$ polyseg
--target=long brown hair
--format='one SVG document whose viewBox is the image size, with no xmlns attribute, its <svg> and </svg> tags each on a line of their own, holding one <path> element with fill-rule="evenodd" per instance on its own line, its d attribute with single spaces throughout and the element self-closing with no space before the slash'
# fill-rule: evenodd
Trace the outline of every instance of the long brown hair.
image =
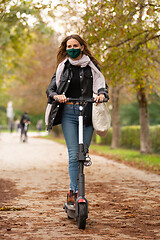
<svg viewBox="0 0 160 240">
<path fill-rule="evenodd" d="M 68 40 L 71 39 L 75 39 L 79 42 L 82 47 L 83 44 L 84 48 L 83 53 L 88 56 L 89 56 L 89 57 L 94 64 L 100 65 L 98 61 L 98 60 L 95 59 L 91 53 L 88 47 L 88 46 L 87 42 L 78 35 L 76 34 L 72 34 L 74 35 L 67 36 L 62 42 L 58 50 L 57 57 L 57 62 L 56 69 L 60 63 L 66 58 L 68 57 L 68 55 L 66 49 L 66 45 Z"/>
</svg>

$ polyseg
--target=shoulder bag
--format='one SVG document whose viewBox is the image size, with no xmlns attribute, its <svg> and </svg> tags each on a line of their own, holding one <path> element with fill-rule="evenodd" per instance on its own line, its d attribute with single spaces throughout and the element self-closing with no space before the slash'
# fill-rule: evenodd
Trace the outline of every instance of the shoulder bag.
<svg viewBox="0 0 160 240">
<path fill-rule="evenodd" d="M 102 137 L 105 137 L 111 125 L 111 117 L 107 106 L 105 102 L 101 103 L 93 103 L 92 112 L 92 121 L 93 127 L 98 135 Z"/>
</svg>

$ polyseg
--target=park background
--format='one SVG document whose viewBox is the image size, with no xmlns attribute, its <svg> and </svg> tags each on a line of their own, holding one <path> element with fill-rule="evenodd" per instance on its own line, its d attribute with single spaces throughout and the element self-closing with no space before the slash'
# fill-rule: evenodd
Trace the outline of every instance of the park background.
<svg viewBox="0 0 160 240">
<path fill-rule="evenodd" d="M 108 104 L 112 118 L 112 127 L 104 140 L 94 135 L 93 141 L 99 143 L 110 146 L 112 150 L 120 147 L 139 150 L 141 154 L 160 153 L 160 56 L 159 52 L 160 46 L 160 0 L 125 0 L 121 1 L 113 0 L 98 0 L 93 1 L 87 0 L 79 0 L 75 1 L 69 0 L 54 1 L 48 0 L 1 0 L 0 4 L 0 122 L 1 130 L 8 125 L 8 119 L 6 114 L 8 102 L 12 101 L 14 113 L 14 121 L 20 118 L 23 112 L 27 111 L 31 118 L 31 123 L 30 129 L 34 130 L 39 119 L 44 119 L 45 108 L 47 104 L 46 91 L 48 85 L 55 71 L 56 65 L 56 53 L 62 39 L 67 35 L 76 33 L 81 35 L 88 43 L 90 48 L 94 55 L 101 62 L 101 69 L 104 75 L 109 88 L 109 92 L 110 100 Z M 61 133 L 60 127 L 56 127 L 54 131 L 57 135 Z"/>
</svg>

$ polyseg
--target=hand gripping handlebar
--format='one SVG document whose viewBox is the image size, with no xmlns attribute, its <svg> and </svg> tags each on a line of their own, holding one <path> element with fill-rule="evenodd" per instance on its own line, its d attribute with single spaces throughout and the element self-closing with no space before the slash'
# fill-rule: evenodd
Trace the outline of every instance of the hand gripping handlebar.
<svg viewBox="0 0 160 240">
<path fill-rule="evenodd" d="M 85 98 L 79 97 L 81 98 L 67 98 L 67 102 L 80 103 L 95 103 L 94 98 Z M 100 103 L 104 102 L 108 102 L 109 98 L 109 96 L 108 96 L 102 101 L 103 102 L 99 101 Z M 59 102 L 59 100 L 57 99 L 54 100 L 57 102 Z"/>
</svg>

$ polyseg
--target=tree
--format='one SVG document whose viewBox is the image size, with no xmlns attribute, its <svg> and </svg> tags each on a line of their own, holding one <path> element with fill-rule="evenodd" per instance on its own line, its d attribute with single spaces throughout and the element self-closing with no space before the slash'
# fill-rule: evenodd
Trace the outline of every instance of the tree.
<svg viewBox="0 0 160 240">
<path fill-rule="evenodd" d="M 15 87 L 15 95 L 19 95 L 21 89 L 18 90 L 16 87 L 19 87 L 18 82 L 24 83 L 26 79 L 24 75 L 28 73 L 24 72 L 29 63 L 25 62 L 25 67 L 23 64 L 26 57 L 26 51 L 30 57 L 30 55 L 29 46 L 32 45 L 33 41 L 37 40 L 36 38 L 39 32 L 42 39 L 45 34 L 49 37 L 53 36 L 53 30 L 48 26 L 47 21 L 48 16 L 53 17 L 53 13 L 49 12 L 51 5 L 48 0 L 47 4 L 42 0 L 36 2 L 32 0 L 0 0 L 0 93 L 1 97 L 0 106 L 0 114 L 2 114 L 5 120 L 4 114 L 5 115 L 4 109 L 6 109 L 6 105 L 9 100 L 11 100 L 12 94 L 8 91 L 14 87 Z M 16 103 L 16 104 L 20 105 L 18 97 Z M 45 11 L 46 18 L 44 18 L 44 11 Z M 32 69 L 27 69 L 29 73 Z M 23 85 L 24 89 L 26 87 Z M 15 99 L 15 96 L 13 98 Z"/>
<path fill-rule="evenodd" d="M 14 0 L 16 1 L 8 0 L 0 0 L 0 14 L 1 12 L 0 21 L 0 89 L 4 89 L 7 87 L 7 83 L 14 79 L 14 72 L 15 68 L 19 65 L 19 59 L 23 57 L 23 53 L 25 48 L 29 43 L 32 39 L 32 30 L 36 30 L 44 33 L 50 30 L 49 29 L 44 22 L 41 13 L 42 10 L 49 6 L 42 4 L 43 0 L 36 3 L 32 0 Z"/>
<path fill-rule="evenodd" d="M 96 1 L 88 3 L 83 19 L 84 19 L 84 29 L 82 33 L 89 42 L 96 55 L 100 58 L 103 63 L 103 72 L 113 86 L 121 84 L 129 85 L 136 91 L 139 104 L 140 114 L 141 136 L 141 152 L 150 153 L 151 151 L 149 132 L 149 117 L 147 107 L 147 96 L 151 89 L 154 90 L 157 83 L 158 75 L 157 67 L 155 63 L 158 57 L 157 55 L 159 34 L 159 17 L 158 13 L 159 7 L 159 1 L 139 1 L 141 0 L 133 1 L 118 1 L 114 0 L 110 1 L 106 0 L 102 2 Z"/>
<path fill-rule="evenodd" d="M 54 73 L 56 64 L 57 41 L 57 37 L 55 34 L 54 36 L 48 35 L 43 35 L 39 33 L 35 33 L 34 39 L 35 39 L 33 43 L 29 45 L 25 51 L 23 59 L 21 63 L 21 67 L 17 68 L 16 73 L 16 79 L 20 79 L 20 81 L 15 80 L 10 88 L 9 93 L 14 103 L 15 108 L 21 111 L 28 111 L 31 115 L 44 114 L 47 103 L 46 90 Z"/>
</svg>

